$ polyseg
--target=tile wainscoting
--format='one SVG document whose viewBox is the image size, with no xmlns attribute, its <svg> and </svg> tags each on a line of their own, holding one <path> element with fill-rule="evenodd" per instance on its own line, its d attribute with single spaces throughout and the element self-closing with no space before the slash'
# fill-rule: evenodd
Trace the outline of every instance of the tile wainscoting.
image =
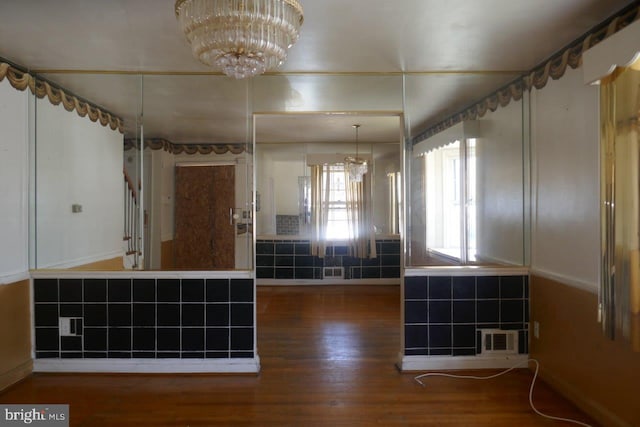
<svg viewBox="0 0 640 427">
<path fill-rule="evenodd" d="M 224 361 L 233 361 L 236 368 L 242 360 L 257 360 L 255 352 L 255 287 L 253 278 L 148 278 L 115 276 L 111 277 L 87 277 L 39 277 L 33 279 L 35 366 L 56 366 L 55 361 L 98 361 L 108 359 L 110 363 L 127 360 L 132 367 L 146 362 L 160 366 L 160 360 L 172 359 L 172 363 L 207 361 L 218 361 L 212 368 L 221 367 L 225 373 Z"/>
<path fill-rule="evenodd" d="M 501 272 L 497 269 L 485 275 L 478 272 L 465 272 L 461 270 L 456 273 L 439 272 L 431 274 L 421 271 L 413 272 L 407 270 L 404 280 L 404 315 L 404 344 L 400 367 L 405 370 L 487 367 L 512 366 L 512 361 L 503 365 L 502 360 L 516 359 L 528 353 L 529 331 L 529 275 L 517 272 Z M 517 347 L 512 354 L 484 353 L 482 343 L 482 330 L 517 331 Z M 453 359 L 459 359 L 460 364 L 453 363 Z"/>
<path fill-rule="evenodd" d="M 348 256 L 348 249 L 345 245 L 337 244 L 327 247 L 325 257 L 321 258 L 311 255 L 310 241 L 303 239 L 258 239 L 256 243 L 256 278 L 261 279 L 298 280 L 317 280 L 336 279 L 336 277 L 326 277 L 324 269 L 331 267 L 342 267 L 343 276 L 338 278 L 343 280 L 362 279 L 400 279 L 401 263 L 401 245 L 399 239 L 384 239 L 376 240 L 377 257 L 370 259 L 361 259 Z"/>
</svg>

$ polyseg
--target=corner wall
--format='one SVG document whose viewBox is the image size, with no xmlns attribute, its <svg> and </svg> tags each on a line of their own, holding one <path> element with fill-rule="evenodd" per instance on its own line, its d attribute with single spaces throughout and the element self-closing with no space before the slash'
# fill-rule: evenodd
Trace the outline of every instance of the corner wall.
<svg viewBox="0 0 640 427">
<path fill-rule="evenodd" d="M 4 80 L 0 84 L 0 344 L 0 391 L 30 374 L 32 369 L 29 288 L 28 255 L 28 208 L 29 174 L 28 151 L 29 142 L 28 111 L 29 91 L 21 92 L 11 87 L 8 81 Z"/>
<path fill-rule="evenodd" d="M 633 353 L 626 342 L 608 340 L 603 334 L 595 316 L 598 302 L 597 295 L 553 280 L 531 276 L 531 319 L 540 322 L 540 339 L 531 338 L 530 356 L 540 361 L 542 379 L 571 400 L 604 426 L 640 426 L 640 410 L 638 406 L 638 386 L 640 382 L 640 353 Z"/>
<path fill-rule="evenodd" d="M 0 285 L 0 343 L 3 343 L 0 347 L 0 391 L 24 378 L 31 373 L 33 364 L 31 357 L 30 286 L 29 279 L 11 284 Z"/>
<path fill-rule="evenodd" d="M 531 91 L 532 203 L 531 324 L 539 322 L 539 339 L 531 333 L 530 356 L 540 361 L 542 378 L 605 426 L 640 426 L 640 414 L 637 403 L 637 388 L 640 383 L 640 354 L 632 353 L 627 343 L 609 341 L 602 335 L 597 319 L 597 295 L 600 271 L 599 172 L 598 88 L 583 85 L 582 69 L 568 70 L 560 80 L 550 81 L 544 89 Z"/>
</svg>

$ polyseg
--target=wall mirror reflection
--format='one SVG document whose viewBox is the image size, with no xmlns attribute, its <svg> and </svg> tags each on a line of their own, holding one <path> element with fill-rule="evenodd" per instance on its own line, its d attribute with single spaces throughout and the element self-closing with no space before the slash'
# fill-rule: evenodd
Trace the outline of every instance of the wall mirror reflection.
<svg viewBox="0 0 640 427">
<path fill-rule="evenodd" d="M 370 159 L 371 228 L 375 239 L 405 235 L 405 265 L 523 265 L 526 261 L 525 245 L 527 225 L 525 205 L 527 151 L 523 121 L 528 103 L 522 100 L 477 119 L 476 134 L 457 125 L 422 139 L 420 134 L 449 112 L 430 110 L 429 87 L 440 77 L 429 75 L 267 75 L 239 81 L 218 75 L 164 75 L 102 74 L 58 72 L 41 76 L 118 120 L 116 127 L 88 120 L 42 100 L 35 101 L 36 214 L 32 226 L 36 248 L 31 260 L 35 268 L 189 270 L 253 270 L 254 239 L 273 239 L 313 239 L 313 167 L 362 154 Z M 474 91 L 450 96 L 460 106 Z M 327 241 L 346 233 L 333 230 Z M 496 76 L 473 76 L 478 79 L 496 79 Z M 356 137 L 353 124 L 360 124 Z"/>
<path fill-rule="evenodd" d="M 107 270 L 135 269 L 170 270 L 248 270 L 252 266 L 253 228 L 251 211 L 252 156 L 247 83 L 220 76 L 147 76 L 62 73 L 42 76 L 67 91 L 78 94 L 117 119 L 119 124 L 115 129 L 91 121 L 39 99 L 36 111 L 36 214 L 34 230 L 36 245 L 33 263 L 37 268 L 57 268 Z"/>
<path fill-rule="evenodd" d="M 410 206 L 409 220 L 411 227 L 408 249 L 409 264 L 417 266 L 450 265 L 517 266 L 527 264 L 525 248 L 529 224 L 526 204 L 529 184 L 527 172 L 528 158 L 526 131 L 522 117 L 526 117 L 528 106 L 525 98 L 492 112 L 487 110 L 482 117 L 461 121 L 443 131 L 422 139 L 413 141 L 411 153 L 407 155 L 411 171 Z"/>
<path fill-rule="evenodd" d="M 400 277 L 401 154 L 402 128 L 402 114 L 342 112 L 319 113 L 257 114 L 255 120 L 256 142 L 256 188 L 258 199 L 256 210 L 256 277 L 266 284 L 268 280 L 298 279 L 331 280 L 391 279 Z"/>
</svg>

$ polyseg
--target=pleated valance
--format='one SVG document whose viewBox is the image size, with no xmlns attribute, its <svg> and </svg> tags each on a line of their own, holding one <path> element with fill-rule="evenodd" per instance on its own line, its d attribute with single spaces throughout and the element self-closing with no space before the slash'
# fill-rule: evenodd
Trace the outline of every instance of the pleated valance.
<svg viewBox="0 0 640 427">
<path fill-rule="evenodd" d="M 87 116 L 92 122 L 98 122 L 103 126 L 108 126 L 113 130 L 117 130 L 123 133 L 123 123 L 122 119 L 74 95 L 68 94 L 61 88 L 57 87 L 46 81 L 21 70 L 6 62 L 0 62 L 0 81 L 7 79 L 11 86 L 18 90 L 23 91 L 27 88 L 40 99 L 47 97 L 50 102 L 55 105 L 62 105 L 68 111 L 76 111 L 79 116 L 83 117 Z"/>
</svg>

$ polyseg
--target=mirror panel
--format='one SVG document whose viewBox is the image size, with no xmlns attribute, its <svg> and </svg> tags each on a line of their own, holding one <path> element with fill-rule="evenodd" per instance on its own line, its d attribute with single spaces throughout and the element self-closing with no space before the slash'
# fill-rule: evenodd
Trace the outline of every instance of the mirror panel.
<svg viewBox="0 0 640 427">
<path fill-rule="evenodd" d="M 42 76 L 122 119 L 122 125 L 115 131 L 42 100 L 36 101 L 36 161 L 35 200 L 37 216 L 34 222 L 35 268 L 112 268 L 93 262 L 115 260 L 114 253 L 132 251 L 122 239 L 126 223 L 122 170 L 126 171 L 134 189 L 141 188 L 144 210 L 134 215 L 143 226 L 130 239 L 145 243 L 139 260 L 130 260 L 127 267 L 138 266 L 148 269 L 183 269 L 175 263 L 176 206 L 175 177 L 177 166 L 233 165 L 233 205 L 226 208 L 225 218 L 235 230 L 233 269 L 251 269 L 253 256 L 253 136 L 255 126 L 257 172 L 256 217 L 258 234 L 277 235 L 275 215 L 304 216 L 304 181 L 309 174 L 305 159 L 311 154 L 342 154 L 355 151 L 353 124 L 360 123 L 360 150 L 376 158 L 376 227 L 382 235 L 395 234 L 406 222 L 407 266 L 471 263 L 521 265 L 526 263 L 527 216 L 524 195 L 527 191 L 528 131 L 522 118 L 528 115 L 526 98 L 476 119 L 476 132 L 461 130 L 466 151 L 474 155 L 457 157 L 458 169 L 469 172 L 455 181 L 464 197 L 459 243 L 460 259 L 429 257 L 426 233 L 429 226 L 423 156 L 456 130 L 446 130 L 403 151 L 403 140 L 410 140 L 453 111 L 440 111 L 428 88 L 435 84 L 451 87 L 450 95 L 461 107 L 485 94 L 482 88 L 510 80 L 510 75 L 281 75 L 268 75 L 240 81 L 213 75 L 155 75 L 59 73 Z M 403 197 L 407 199 L 405 216 L 397 212 Z M 398 174 L 403 152 L 406 181 Z M 262 176 L 269 167 L 284 176 Z M 203 245 L 216 246 L 210 238 L 202 238 Z M 397 190 L 406 184 L 405 194 Z"/>
<path fill-rule="evenodd" d="M 522 99 L 458 123 L 425 139 L 419 137 L 406 157 L 409 173 L 407 192 L 409 202 L 407 206 L 408 231 L 406 260 L 408 266 L 467 265 L 527 265 L 525 248 L 528 226 L 527 204 L 528 172 L 528 130 L 523 119 L 528 116 L 528 93 Z M 431 83 L 429 76 L 412 76 L 407 79 L 407 94 L 421 91 Z M 413 99 L 408 102 L 407 116 L 412 123 L 421 121 L 421 111 L 425 111 L 420 101 Z"/>
<path fill-rule="evenodd" d="M 42 77 L 63 88 L 69 96 L 62 97 L 62 105 L 54 105 L 47 96 L 36 100 L 35 115 L 35 193 L 36 215 L 34 231 L 36 247 L 34 264 L 36 268 L 62 268 L 110 270 L 122 268 L 124 212 L 123 189 L 123 142 L 126 136 L 135 141 L 138 136 L 138 122 L 140 100 L 140 80 L 138 76 L 121 75 L 61 74 Z M 136 161 L 133 157 L 132 173 L 136 171 Z M 87 112 L 85 100 L 91 104 Z"/>
<path fill-rule="evenodd" d="M 146 224 L 145 269 L 220 270 L 251 269 L 253 241 L 252 200 L 252 150 L 250 125 L 248 81 L 230 79 L 224 76 L 195 75 L 183 76 L 144 76 L 144 151 Z"/>
</svg>

